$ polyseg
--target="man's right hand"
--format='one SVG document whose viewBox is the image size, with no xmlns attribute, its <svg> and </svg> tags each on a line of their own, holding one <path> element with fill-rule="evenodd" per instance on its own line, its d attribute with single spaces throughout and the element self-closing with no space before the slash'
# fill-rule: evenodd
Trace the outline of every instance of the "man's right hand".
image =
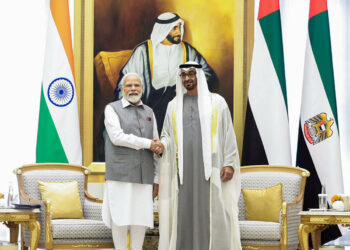
<svg viewBox="0 0 350 250">
<path fill-rule="evenodd" d="M 151 143 L 151 145 L 150 150 L 155 153 L 159 155 L 163 153 L 164 151 L 164 145 L 157 139 L 153 139 Z"/>
</svg>

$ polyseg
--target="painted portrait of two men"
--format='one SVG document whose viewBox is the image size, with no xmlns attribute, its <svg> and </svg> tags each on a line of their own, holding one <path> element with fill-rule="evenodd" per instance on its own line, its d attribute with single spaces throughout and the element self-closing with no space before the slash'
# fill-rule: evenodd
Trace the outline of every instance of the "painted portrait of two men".
<svg viewBox="0 0 350 250">
<path fill-rule="evenodd" d="M 225 98 L 232 112 L 233 96 L 233 52 L 234 48 L 233 27 L 234 14 L 232 2 L 218 0 L 207 2 L 197 0 L 191 1 L 182 0 L 172 1 L 147 0 L 133 1 L 118 1 L 108 0 L 94 2 L 94 62 L 95 66 L 94 79 L 93 158 L 94 162 L 104 162 L 103 135 L 103 112 L 105 105 L 120 97 L 119 82 L 122 76 L 129 72 L 136 72 L 141 76 L 144 86 L 142 101 L 153 109 L 157 120 L 158 129 L 159 133 L 161 130 L 168 102 L 175 96 L 175 80 L 178 73 L 178 65 L 188 61 L 195 61 L 202 64 L 208 83 L 210 91 L 218 93 Z"/>
</svg>

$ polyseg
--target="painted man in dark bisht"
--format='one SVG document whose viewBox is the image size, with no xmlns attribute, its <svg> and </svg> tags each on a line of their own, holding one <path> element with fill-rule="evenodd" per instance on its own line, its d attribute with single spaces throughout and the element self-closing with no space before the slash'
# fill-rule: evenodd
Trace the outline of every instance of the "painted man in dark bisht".
<svg viewBox="0 0 350 250">
<path fill-rule="evenodd" d="M 164 119 L 168 102 L 174 98 L 175 94 L 176 76 L 180 64 L 189 61 L 194 61 L 202 65 L 208 84 L 209 90 L 213 90 L 218 85 L 218 81 L 215 73 L 201 54 L 196 49 L 186 42 L 182 41 L 184 30 L 184 21 L 176 14 L 167 12 L 159 15 L 155 23 L 151 34 L 151 38 L 139 44 L 134 50 L 129 60 L 121 70 L 116 90 L 116 99 L 120 99 L 120 81 L 124 75 L 130 72 L 136 72 L 141 77 L 144 84 L 142 99 L 143 102 L 152 108 L 156 116 L 158 131 L 160 134 Z"/>
</svg>

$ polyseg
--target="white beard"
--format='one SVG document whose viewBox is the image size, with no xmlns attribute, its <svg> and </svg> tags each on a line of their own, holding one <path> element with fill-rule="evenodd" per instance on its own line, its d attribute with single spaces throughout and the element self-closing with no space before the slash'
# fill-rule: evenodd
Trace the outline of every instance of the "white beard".
<svg viewBox="0 0 350 250">
<path fill-rule="evenodd" d="M 129 102 L 134 103 L 138 103 L 140 101 L 141 97 L 141 95 L 136 95 L 138 96 L 128 96 L 127 99 Z"/>
<path fill-rule="evenodd" d="M 142 94 L 141 93 L 136 96 L 132 96 L 130 95 L 131 93 L 130 91 L 128 95 L 127 96 L 123 90 L 122 92 L 122 96 L 131 103 L 138 103 L 140 100 L 142 96 Z"/>
</svg>

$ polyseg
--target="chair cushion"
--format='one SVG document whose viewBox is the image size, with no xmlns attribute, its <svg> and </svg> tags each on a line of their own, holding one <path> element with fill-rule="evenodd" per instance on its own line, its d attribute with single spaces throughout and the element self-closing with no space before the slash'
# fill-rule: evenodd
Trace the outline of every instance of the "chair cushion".
<svg viewBox="0 0 350 250">
<path fill-rule="evenodd" d="M 53 239 L 89 239 L 87 238 L 101 239 L 112 238 L 112 233 L 110 229 L 101 221 L 96 220 L 76 219 L 56 219 L 51 221 L 52 223 L 52 229 Z"/>
<path fill-rule="evenodd" d="M 251 221 L 239 221 L 241 239 L 244 240 L 270 240 L 272 241 L 277 240 L 279 241 L 281 237 L 281 225 L 282 224 L 273 222 Z"/>
<path fill-rule="evenodd" d="M 283 199 L 282 192 L 282 182 L 274 186 L 266 188 L 250 189 L 242 189 L 242 191 L 245 203 L 245 214 L 246 220 L 264 221 L 279 222 L 280 218 L 280 213 L 282 206 Z"/>
<path fill-rule="evenodd" d="M 267 247 L 273 247 L 280 246 L 280 240 L 273 240 L 275 241 L 267 240 L 241 240 L 241 245 L 244 246 L 249 246 L 246 248 L 242 248 L 245 249 L 262 249 L 259 247 L 264 247 L 264 249 L 270 249 Z M 290 247 L 291 245 L 288 244 L 288 249 L 293 250 L 298 249 L 298 244 L 294 245 L 294 249 L 292 245 L 292 248 Z M 254 247 L 255 245 L 256 247 L 256 248 Z M 277 249 L 279 249 L 278 247 Z"/>
<path fill-rule="evenodd" d="M 50 201 L 51 207 L 51 211 L 52 219 L 64 218 L 67 219 L 72 219 L 74 218 L 79 219 L 83 218 L 83 214 L 81 201 L 79 195 L 78 185 L 77 181 L 63 182 L 50 182 L 38 181 L 39 188 L 41 193 L 42 199 L 44 202 Z"/>
<path fill-rule="evenodd" d="M 54 244 L 70 244 L 68 245 L 75 244 L 96 244 L 113 244 L 113 239 L 111 238 L 101 238 L 97 239 L 93 238 L 88 238 L 90 239 L 54 239 Z M 94 249 L 96 249 L 95 247 Z"/>
</svg>

